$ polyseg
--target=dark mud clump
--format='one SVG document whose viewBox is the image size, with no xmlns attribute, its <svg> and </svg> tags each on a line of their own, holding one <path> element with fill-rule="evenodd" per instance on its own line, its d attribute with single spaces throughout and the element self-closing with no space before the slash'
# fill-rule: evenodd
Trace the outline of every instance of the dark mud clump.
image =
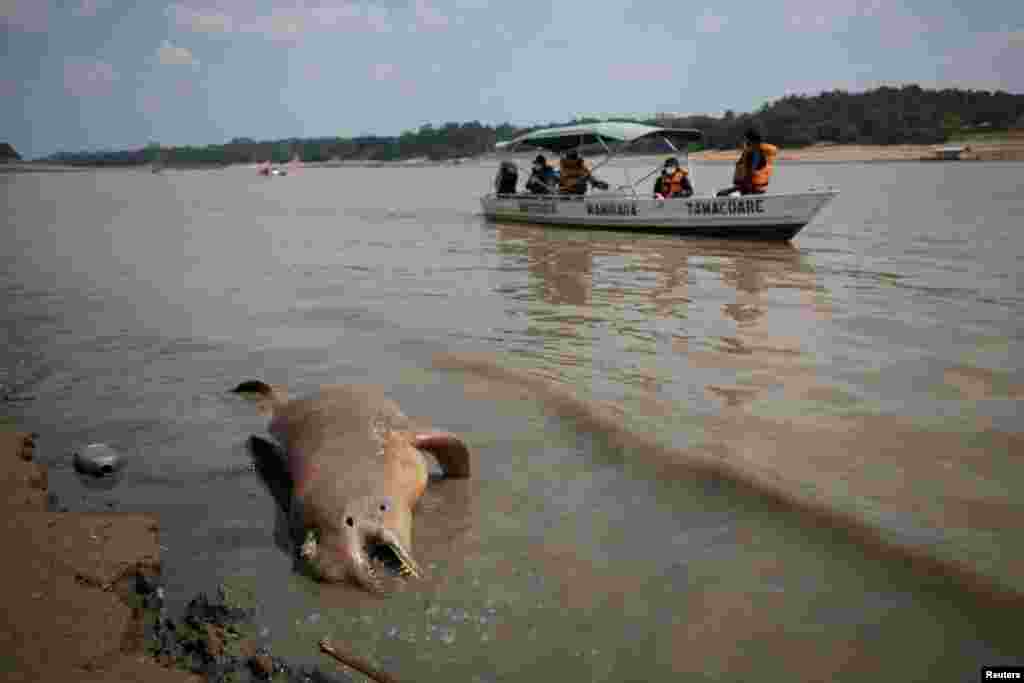
<svg viewBox="0 0 1024 683">
<path fill-rule="evenodd" d="M 255 636 L 254 609 L 236 606 L 228 601 L 222 588 L 214 600 L 202 593 L 189 602 L 181 621 L 169 619 L 163 604 L 163 590 L 150 582 L 141 582 L 136 587 L 149 614 L 146 632 L 146 648 L 148 653 L 166 666 L 172 666 L 202 675 L 212 683 L 242 683 L 262 681 L 305 683 L 352 683 L 353 679 L 342 673 L 326 673 L 314 667 L 292 665 L 257 644 Z"/>
</svg>

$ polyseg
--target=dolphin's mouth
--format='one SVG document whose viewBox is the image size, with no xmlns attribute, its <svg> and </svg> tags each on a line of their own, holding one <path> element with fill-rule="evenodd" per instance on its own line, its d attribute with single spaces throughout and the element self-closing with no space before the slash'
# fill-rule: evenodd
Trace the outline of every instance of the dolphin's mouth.
<svg viewBox="0 0 1024 683">
<path fill-rule="evenodd" d="M 376 584 L 381 578 L 380 574 L 394 578 L 422 578 L 422 573 L 417 564 L 397 540 L 390 539 L 383 535 L 374 534 L 367 537 L 362 548 L 363 560 L 360 564 L 364 569 L 371 583 Z M 320 556 L 321 551 L 319 533 L 314 529 L 307 529 L 299 554 L 315 572 L 322 575 L 323 569 Z"/>
<path fill-rule="evenodd" d="M 420 578 L 421 575 L 417 565 L 399 544 L 380 537 L 369 537 L 364 546 L 364 551 L 369 561 L 369 572 L 375 575 L 378 568 L 396 577 L 413 577 Z"/>
</svg>

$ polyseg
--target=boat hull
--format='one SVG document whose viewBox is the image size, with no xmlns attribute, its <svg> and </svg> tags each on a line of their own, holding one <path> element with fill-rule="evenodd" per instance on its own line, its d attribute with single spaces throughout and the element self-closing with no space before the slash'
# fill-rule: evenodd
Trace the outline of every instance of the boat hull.
<svg viewBox="0 0 1024 683">
<path fill-rule="evenodd" d="M 696 197 L 658 200 L 610 193 L 599 193 L 587 196 L 543 195 L 486 195 L 480 200 L 485 217 L 492 220 L 586 228 L 666 233 L 684 236 L 776 240 L 789 241 L 823 209 L 839 192 L 832 190 L 815 190 L 802 193 L 751 195 L 739 197 Z"/>
</svg>

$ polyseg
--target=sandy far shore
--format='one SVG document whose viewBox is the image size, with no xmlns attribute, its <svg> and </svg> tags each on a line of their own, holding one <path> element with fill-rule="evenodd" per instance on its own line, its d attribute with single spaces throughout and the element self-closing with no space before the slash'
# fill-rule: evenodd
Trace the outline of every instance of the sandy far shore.
<svg viewBox="0 0 1024 683">
<path fill-rule="evenodd" d="M 80 172 L 93 170 L 87 167 L 65 165 L 41 162 L 22 162 L 8 162 L 0 163 L 0 173 L 18 173 L 41 172 L 54 172 L 58 173 L 69 172 Z"/>
<path fill-rule="evenodd" d="M 199 683 L 200 677 L 178 670 L 164 668 L 143 654 L 144 627 L 141 607 L 131 605 L 138 577 L 155 578 L 160 569 L 157 521 L 153 516 L 121 513 L 58 513 L 48 511 L 48 480 L 46 467 L 33 461 L 35 436 L 0 428 L 0 544 L 7 557 L 0 597 L 0 676 L 8 681 L 73 681 L 91 683 L 122 681 L 144 683 Z"/>
<path fill-rule="evenodd" d="M 842 145 L 818 144 L 807 147 L 780 150 L 778 160 L 782 162 L 852 162 L 875 161 L 916 161 L 935 158 L 935 152 L 943 145 Z M 960 157 L 965 161 L 975 160 L 990 161 L 997 160 L 1024 161 L 1024 135 L 1000 142 L 968 143 L 951 143 L 951 146 L 962 146 L 968 148 Z M 716 162 L 735 162 L 740 154 L 737 150 L 710 150 L 691 154 L 690 159 L 695 161 Z"/>
</svg>

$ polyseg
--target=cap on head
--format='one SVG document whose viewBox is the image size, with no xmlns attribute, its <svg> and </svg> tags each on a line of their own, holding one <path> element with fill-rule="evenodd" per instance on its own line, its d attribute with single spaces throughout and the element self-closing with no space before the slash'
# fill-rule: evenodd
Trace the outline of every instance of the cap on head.
<svg viewBox="0 0 1024 683">
<path fill-rule="evenodd" d="M 757 144 L 761 143 L 762 139 L 760 132 L 756 128 L 752 127 L 747 129 L 744 135 L 745 140 L 753 144 Z"/>
<path fill-rule="evenodd" d="M 538 155 L 534 160 L 534 164 L 537 164 L 544 165 L 547 163 L 546 158 L 542 155 Z"/>
<path fill-rule="evenodd" d="M 664 165 L 665 168 L 674 167 L 678 167 L 679 165 L 678 159 L 675 157 L 670 157 L 665 160 Z"/>
</svg>

